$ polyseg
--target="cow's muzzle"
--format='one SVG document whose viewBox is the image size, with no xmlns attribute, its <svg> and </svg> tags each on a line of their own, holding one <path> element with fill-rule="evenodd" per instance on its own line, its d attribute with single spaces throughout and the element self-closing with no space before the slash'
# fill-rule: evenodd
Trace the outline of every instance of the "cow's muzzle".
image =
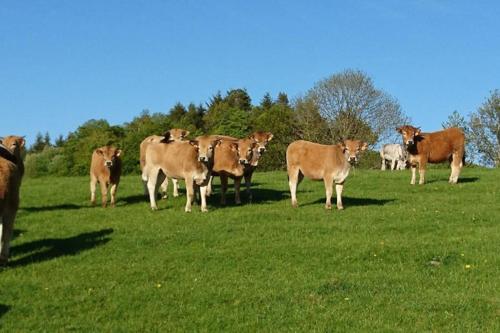
<svg viewBox="0 0 500 333">
<path fill-rule="evenodd" d="M 197 159 L 201 162 L 207 162 L 208 160 L 208 158 L 204 156 L 201 156 Z"/>
<path fill-rule="evenodd" d="M 405 143 L 410 146 L 414 144 L 414 141 L 413 140 L 409 140 Z"/>
<path fill-rule="evenodd" d="M 105 161 L 105 166 L 108 167 L 112 167 L 113 164 L 112 161 Z"/>
<path fill-rule="evenodd" d="M 266 148 L 262 147 L 261 146 L 258 150 L 259 154 L 263 154 L 266 150 Z"/>
<path fill-rule="evenodd" d="M 245 165 L 249 164 L 248 160 L 242 159 L 240 159 L 239 162 L 240 164 Z"/>
<path fill-rule="evenodd" d="M 349 157 L 349 163 L 353 164 L 357 162 L 357 158 L 355 157 Z"/>
</svg>

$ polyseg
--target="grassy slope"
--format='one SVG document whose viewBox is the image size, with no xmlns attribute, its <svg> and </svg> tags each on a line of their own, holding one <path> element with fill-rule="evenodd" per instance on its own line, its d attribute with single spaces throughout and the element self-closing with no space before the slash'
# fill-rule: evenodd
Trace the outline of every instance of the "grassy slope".
<svg viewBox="0 0 500 333">
<path fill-rule="evenodd" d="M 499 267 L 500 233 L 499 170 L 464 169 L 462 182 L 455 186 L 447 184 L 448 170 L 429 170 L 426 186 L 409 186 L 409 172 L 357 171 L 348 178 L 344 192 L 344 211 L 325 211 L 323 183 L 305 180 L 298 189 L 299 209 L 290 208 L 285 172 L 259 173 L 255 176 L 254 204 L 221 208 L 217 205 L 218 197 L 210 199 L 209 213 L 201 214 L 197 205 L 191 214 L 183 213 L 185 196 L 161 202 L 159 211 L 151 212 L 141 194 L 142 190 L 138 175 L 124 178 L 118 193 L 118 207 L 105 209 L 88 207 L 88 178 L 25 179 L 22 190 L 22 208 L 18 216 L 11 267 L 0 271 L 0 329 L 4 331 L 198 331 L 291 331 L 427 331 L 499 331 Z"/>
</svg>

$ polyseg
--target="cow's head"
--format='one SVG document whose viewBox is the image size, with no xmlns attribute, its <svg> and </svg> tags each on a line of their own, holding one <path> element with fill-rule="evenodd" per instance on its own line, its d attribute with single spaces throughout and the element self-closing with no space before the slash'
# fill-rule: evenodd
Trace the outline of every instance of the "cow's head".
<svg viewBox="0 0 500 333">
<path fill-rule="evenodd" d="M 111 146 L 105 146 L 95 150 L 95 152 L 103 158 L 104 162 L 104 166 L 111 168 L 116 164 L 117 159 L 119 159 L 122 153 L 122 150 Z"/>
<path fill-rule="evenodd" d="M 215 140 L 209 136 L 202 136 L 195 140 L 190 140 L 189 143 L 194 146 L 197 150 L 198 154 L 198 161 L 203 163 L 207 163 L 212 160 L 214 154 L 214 150 L 216 146 L 220 145 L 221 141 L 219 138 Z"/>
<path fill-rule="evenodd" d="M 397 131 L 401 134 L 403 139 L 403 143 L 408 146 L 413 146 L 417 140 L 417 138 L 420 134 L 421 132 L 420 128 L 417 128 L 410 125 L 406 125 L 396 128 L 396 132 Z"/>
<path fill-rule="evenodd" d="M 272 140 L 273 136 L 274 135 L 270 132 L 257 131 L 257 132 L 252 133 L 248 138 L 252 140 L 256 143 L 258 147 L 257 147 L 259 154 L 263 154 L 266 150 L 266 146 L 268 142 Z"/>
<path fill-rule="evenodd" d="M 163 134 L 164 138 L 162 141 L 164 143 L 173 142 L 177 142 L 182 141 L 188 136 L 190 132 L 186 130 L 177 128 L 173 128 Z"/>
<path fill-rule="evenodd" d="M 251 164 L 253 156 L 254 150 L 256 147 L 257 149 L 257 144 L 254 140 L 247 138 L 246 139 L 242 139 L 238 140 L 237 147 L 237 151 L 240 165 L 241 164 L 247 166 Z"/>
<path fill-rule="evenodd" d="M 358 140 L 345 140 L 341 143 L 341 147 L 344 153 L 345 158 L 346 158 L 349 163 L 353 164 L 357 163 L 359 157 L 358 157 L 360 152 L 366 150 L 368 146 L 369 145 L 365 142 Z"/>
<path fill-rule="evenodd" d="M 16 154 L 20 153 L 21 149 L 25 146 L 25 141 L 24 137 L 16 136 L 5 136 L 7 137 L 0 138 L 0 144 L 2 145 L 9 150 L 12 154 L 16 155 Z"/>
</svg>

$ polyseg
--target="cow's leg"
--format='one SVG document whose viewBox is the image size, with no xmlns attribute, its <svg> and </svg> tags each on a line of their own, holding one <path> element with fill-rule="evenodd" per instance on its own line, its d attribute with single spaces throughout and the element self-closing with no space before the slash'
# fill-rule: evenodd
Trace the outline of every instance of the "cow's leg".
<svg viewBox="0 0 500 333">
<path fill-rule="evenodd" d="M 96 197 L 95 192 L 96 194 L 96 188 L 97 178 L 96 180 L 95 176 L 91 175 L 90 185 L 91 199 L 91 201 L 90 199 L 92 205 L 95 205 Z"/>
<path fill-rule="evenodd" d="M 112 207 L 115 207 L 116 197 L 116 193 L 118 185 L 118 184 L 114 183 L 116 184 L 112 184 L 110 190 L 111 199 L 111 203 L 110 203 Z"/>
<path fill-rule="evenodd" d="M 177 179 L 172 179 L 173 189 L 173 195 L 174 197 L 178 197 L 179 196 L 178 187 L 178 183 L 179 183 Z"/>
<path fill-rule="evenodd" d="M 450 183 L 455 184 L 458 182 L 458 178 L 462 167 L 463 166 L 461 153 L 460 155 L 459 153 L 454 153 L 452 156 L 451 169 L 451 173 L 449 181 Z"/>
<path fill-rule="evenodd" d="M 0 266 L 7 264 L 10 252 L 10 241 L 12 237 L 14 223 L 16 212 L 11 211 L 7 210 L 8 211 L 4 211 L 2 219 L 2 224 L 0 224 Z"/>
<path fill-rule="evenodd" d="M 330 177 L 324 177 L 324 183 L 326 195 L 326 199 L 325 208 L 329 210 L 331 209 L 331 199 L 333 191 L 333 179 Z"/>
<path fill-rule="evenodd" d="M 425 183 L 425 179 L 426 163 L 421 161 L 419 164 L 419 184 L 421 185 Z"/>
<path fill-rule="evenodd" d="M 107 203 L 107 198 L 108 186 L 107 182 L 103 181 L 98 182 L 100 183 L 101 193 L 101 197 L 102 207 L 106 207 Z"/>
<path fill-rule="evenodd" d="M 185 178 L 186 192 L 186 201 L 185 212 L 191 212 L 191 207 L 194 196 L 194 182 L 192 177 L 187 177 Z"/>
<path fill-rule="evenodd" d="M 212 183 L 214 176 L 210 176 L 209 179 L 207 186 L 206 195 L 206 196 L 210 196 L 212 193 Z"/>
<path fill-rule="evenodd" d="M 392 159 L 391 162 L 391 171 L 395 170 L 396 164 L 396 159 Z"/>
<path fill-rule="evenodd" d="M 201 211 L 204 212 L 208 212 L 207 206 L 206 203 L 206 196 L 207 186 L 202 186 L 198 187 L 200 188 L 201 206 Z"/>
<path fill-rule="evenodd" d="M 228 184 L 228 177 L 224 175 L 220 175 L 221 191 L 221 197 L 220 201 L 221 205 L 225 205 L 226 203 L 225 195 L 227 190 Z"/>
<path fill-rule="evenodd" d="M 242 177 L 236 177 L 234 180 L 235 201 L 236 204 L 241 204 L 240 191 L 240 189 Z"/>
<path fill-rule="evenodd" d="M 301 174 L 299 168 L 288 168 L 288 173 L 289 185 L 291 197 L 291 204 L 293 208 L 298 207 L 298 201 L 297 203 L 296 193 L 297 187 L 300 181 L 299 179 Z"/>
<path fill-rule="evenodd" d="M 411 167 L 412 176 L 411 179 L 411 185 L 415 185 L 416 181 L 416 165 L 412 164 Z"/>
<path fill-rule="evenodd" d="M 337 183 L 336 186 L 336 193 L 337 209 L 339 210 L 343 210 L 342 195 L 343 188 L 344 182 L 340 183 Z"/>
<path fill-rule="evenodd" d="M 169 180 L 166 176 L 165 178 L 161 183 L 160 188 L 162 199 L 164 199 L 168 198 L 168 186 Z"/>
<path fill-rule="evenodd" d="M 385 171 L 383 170 L 386 170 L 386 160 L 383 158 L 382 157 L 381 170 Z"/>
<path fill-rule="evenodd" d="M 251 183 L 252 173 L 249 173 L 244 175 L 246 190 L 247 195 L 248 199 L 249 203 L 250 202 L 251 204 L 252 200 Z"/>
<path fill-rule="evenodd" d="M 160 173 L 160 169 L 158 168 L 150 168 L 152 169 L 148 170 L 147 184 L 150 200 L 150 206 L 152 210 L 157 210 L 158 208 L 156 203 L 157 183 L 158 178 Z"/>
</svg>

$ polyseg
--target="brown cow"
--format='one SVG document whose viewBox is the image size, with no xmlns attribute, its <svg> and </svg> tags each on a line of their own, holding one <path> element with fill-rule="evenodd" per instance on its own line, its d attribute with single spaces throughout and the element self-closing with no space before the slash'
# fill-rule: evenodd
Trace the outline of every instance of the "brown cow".
<svg viewBox="0 0 500 333">
<path fill-rule="evenodd" d="M 19 205 L 19 190 L 24 172 L 24 167 L 21 155 L 21 151 L 25 144 L 24 138 L 17 136 L 8 136 L 0 140 L 0 265 L 6 265 L 9 258 L 10 246 L 10 241 L 12 237 L 15 219 Z"/>
<path fill-rule="evenodd" d="M 222 139 L 226 141 L 232 141 L 241 145 L 243 147 L 237 151 L 237 155 L 242 154 L 249 154 L 247 146 L 253 142 L 252 147 L 251 157 L 249 156 L 246 164 L 243 158 L 240 162 L 243 162 L 244 168 L 244 176 L 246 188 L 246 191 L 249 202 L 252 202 L 251 183 L 251 179 L 254 172 L 262 155 L 266 150 L 266 145 L 273 137 L 273 133 L 267 132 L 257 131 L 248 136 L 249 141 L 245 139 L 239 139 L 228 136 L 218 135 L 214 136 Z M 237 204 L 241 204 L 240 191 L 241 178 L 234 176 L 232 176 L 235 182 L 235 201 Z M 219 165 L 220 169 L 225 169 L 224 164 L 228 162 L 225 157 Z M 212 176 L 207 190 L 207 194 L 210 195 L 212 190 L 211 187 L 213 176 Z M 225 182 L 227 190 L 227 179 L 221 179 L 221 185 Z M 225 203 L 225 198 L 221 195 L 221 202 Z M 236 154 L 233 158 L 236 158 Z"/>
<path fill-rule="evenodd" d="M 152 143 L 166 143 L 174 141 L 182 141 L 188 136 L 190 132 L 186 130 L 177 128 L 173 128 L 163 134 L 163 136 L 153 135 L 149 136 L 142 141 L 140 145 L 140 169 L 142 173 L 145 162 L 145 153 L 148 145 Z M 167 198 L 168 182 L 168 178 L 166 178 L 160 186 L 163 198 Z M 174 198 L 179 196 L 178 189 L 178 179 L 172 179 L 173 187 L 173 194 Z M 144 184 L 144 192 L 146 196 L 148 193 L 146 182 Z"/>
<path fill-rule="evenodd" d="M 96 200 L 95 195 L 97 182 L 100 183 L 102 199 L 102 206 L 106 208 L 108 187 L 111 186 L 110 190 L 111 198 L 110 206 L 115 207 L 115 197 L 121 174 L 121 157 L 122 152 L 121 150 L 111 146 L 103 146 L 103 147 L 95 149 L 92 156 L 90 171 L 90 176 L 91 204 L 94 205 Z"/>
<path fill-rule="evenodd" d="M 418 163 L 419 169 L 419 184 L 424 184 L 425 180 L 426 163 L 440 163 L 449 160 L 451 161 L 451 174 L 449 179 L 449 183 L 457 183 L 460 172 L 463 165 L 465 138 L 463 131 L 455 127 L 431 133 L 422 133 L 420 129 L 409 125 L 405 125 L 396 129 L 402 135 L 404 143 L 409 154 L 409 161 L 412 171 L 411 184 L 414 185 L 416 181 L 416 166 Z"/>
<path fill-rule="evenodd" d="M 326 192 L 326 200 L 325 209 L 331 209 L 331 200 L 333 183 L 335 180 L 336 185 L 337 209 L 342 210 L 343 206 L 341 197 L 343 188 L 343 184 L 349 173 L 351 163 L 356 163 L 358 159 L 358 154 L 367 148 L 367 144 L 358 140 L 345 140 L 343 143 L 334 145 L 324 145 L 302 140 L 292 142 L 288 147 L 286 155 L 289 184 L 291 195 L 291 202 L 293 207 L 297 207 L 296 189 L 298 185 L 302 180 L 304 176 L 310 179 L 317 180 L 323 180 Z"/>
<path fill-rule="evenodd" d="M 228 182 L 228 178 L 234 179 L 235 203 L 239 204 L 241 203 L 240 192 L 241 181 L 247 168 L 251 166 L 254 150 L 256 150 L 257 145 L 253 140 L 248 138 L 244 139 L 236 139 L 231 137 L 215 135 L 211 135 L 212 138 L 222 138 L 221 144 L 216 147 L 214 154 L 214 163 L 212 171 L 212 176 L 210 179 L 207 191 L 209 196 L 211 193 L 211 184 L 214 176 L 219 176 L 221 183 L 221 203 L 223 206 L 226 202 L 225 195 L 227 191 Z"/>
<path fill-rule="evenodd" d="M 218 145 L 220 141 L 207 136 L 203 136 L 194 141 L 176 142 L 171 142 L 167 144 L 159 143 L 149 145 L 146 150 L 144 168 L 142 174 L 142 180 L 147 181 L 152 211 L 157 209 L 155 194 L 157 191 L 158 183 L 163 181 L 163 177 L 167 177 L 177 179 L 185 179 L 187 198 L 185 209 L 186 212 L 190 212 L 193 198 L 194 200 L 195 185 L 200 187 L 201 205 L 201 211 L 204 212 L 208 211 L 206 205 L 206 188 L 210 175 L 212 165 L 214 148 Z"/>
</svg>

